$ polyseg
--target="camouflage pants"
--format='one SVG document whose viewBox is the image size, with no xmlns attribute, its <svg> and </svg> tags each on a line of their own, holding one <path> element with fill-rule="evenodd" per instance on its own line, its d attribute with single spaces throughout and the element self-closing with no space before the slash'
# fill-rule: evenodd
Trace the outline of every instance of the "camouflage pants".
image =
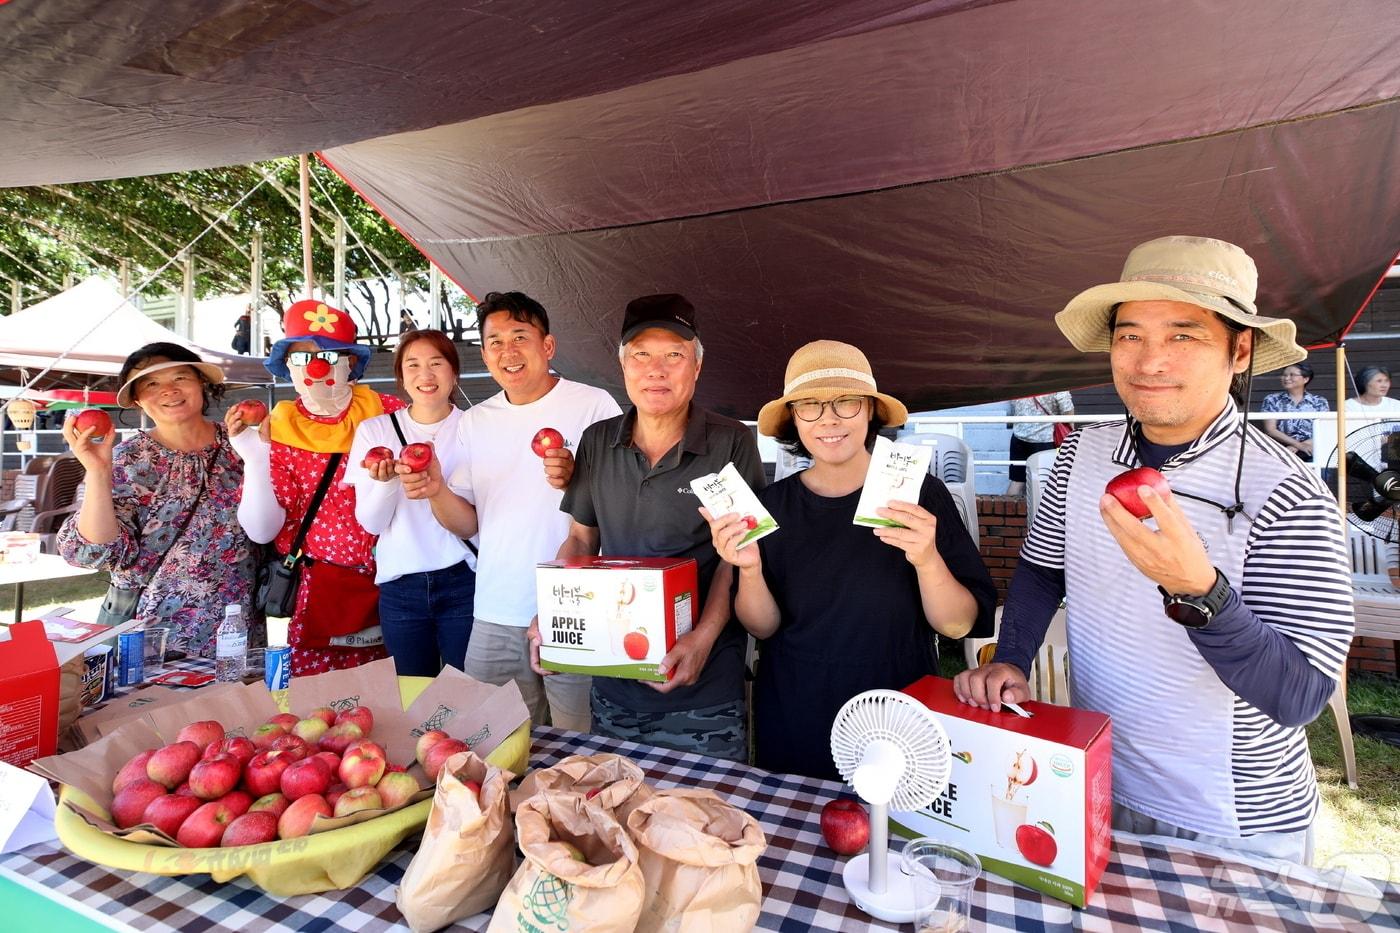
<svg viewBox="0 0 1400 933">
<path fill-rule="evenodd" d="M 744 705 L 742 700 L 694 709 L 663 712 L 638 712 L 615 704 L 600 696 L 596 689 L 592 693 L 592 732 L 599 735 L 740 762 L 747 762 L 748 751 Z"/>
</svg>

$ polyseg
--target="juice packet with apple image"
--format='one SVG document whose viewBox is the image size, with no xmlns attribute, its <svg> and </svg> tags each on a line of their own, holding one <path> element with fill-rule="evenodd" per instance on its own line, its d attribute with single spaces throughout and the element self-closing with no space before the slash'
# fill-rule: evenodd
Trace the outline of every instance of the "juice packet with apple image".
<svg viewBox="0 0 1400 933">
<path fill-rule="evenodd" d="M 863 487 L 856 507 L 853 524 L 870 527 L 904 527 L 901 523 L 879 516 L 877 509 L 885 507 L 892 500 L 917 503 L 924 476 L 928 474 L 934 448 L 919 445 L 901 444 L 877 436 Z"/>
<path fill-rule="evenodd" d="M 736 547 L 741 548 L 777 530 L 779 526 L 731 462 L 718 472 L 698 477 L 691 481 L 691 489 L 711 515 L 716 518 L 729 513 L 738 513 L 746 523 L 748 529 Z"/>
</svg>

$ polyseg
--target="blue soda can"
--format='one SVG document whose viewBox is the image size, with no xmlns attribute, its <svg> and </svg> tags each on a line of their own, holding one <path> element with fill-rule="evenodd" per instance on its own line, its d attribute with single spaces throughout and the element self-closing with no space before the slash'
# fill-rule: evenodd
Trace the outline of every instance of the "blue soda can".
<svg viewBox="0 0 1400 933">
<path fill-rule="evenodd" d="M 288 688 L 290 681 L 290 646 L 278 646 L 265 648 L 265 684 L 269 690 L 279 690 Z"/>
<path fill-rule="evenodd" d="M 138 630 L 119 634 L 117 649 L 117 685 L 123 687 L 134 686 L 144 681 L 144 631 Z"/>
</svg>

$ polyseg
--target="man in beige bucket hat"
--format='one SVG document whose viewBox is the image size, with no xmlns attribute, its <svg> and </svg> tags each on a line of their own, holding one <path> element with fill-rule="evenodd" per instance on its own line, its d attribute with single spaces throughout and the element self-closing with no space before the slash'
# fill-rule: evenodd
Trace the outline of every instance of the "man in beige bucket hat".
<svg viewBox="0 0 1400 933">
<path fill-rule="evenodd" d="M 955 687 L 963 702 L 993 709 L 1029 698 L 1026 675 L 1061 598 L 1066 600 L 1074 705 L 1108 713 L 1114 721 L 1114 826 L 1121 831 L 1198 839 L 1223 847 L 1307 863 L 1319 795 L 1303 729 L 1327 704 L 1348 651 L 1353 627 L 1346 541 L 1330 493 L 1307 466 L 1257 429 L 1248 429 L 1236 403 L 1248 399 L 1248 377 L 1302 360 L 1292 321 L 1260 315 L 1255 306 L 1257 273 L 1253 260 L 1236 245 L 1202 237 L 1170 236 L 1143 243 L 1130 253 L 1118 282 L 1096 286 L 1076 295 L 1055 318 L 1065 336 L 1081 351 L 1106 351 L 1127 419 L 1091 425 L 1071 435 L 1060 449 L 1011 584 L 992 664 L 959 675 Z M 1136 520 L 1105 487 L 1125 470 L 1144 466 L 1159 469 L 1171 492 L 1135 485 L 1150 519 Z"/>
</svg>

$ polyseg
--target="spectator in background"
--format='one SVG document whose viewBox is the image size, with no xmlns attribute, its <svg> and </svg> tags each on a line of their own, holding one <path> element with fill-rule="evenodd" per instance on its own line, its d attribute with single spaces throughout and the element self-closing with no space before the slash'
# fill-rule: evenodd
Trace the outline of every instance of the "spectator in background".
<svg viewBox="0 0 1400 933">
<path fill-rule="evenodd" d="M 251 346 L 251 312 L 246 312 L 236 321 L 231 346 L 236 353 L 245 355 L 249 353 Z"/>
<path fill-rule="evenodd" d="M 1385 417 L 1393 417 L 1400 416 L 1400 401 L 1388 396 L 1391 386 L 1391 375 L 1389 369 L 1383 366 L 1367 366 L 1362 369 L 1356 378 L 1357 396 L 1346 400 L 1345 409 L 1348 414 L 1358 414 Z"/>
<path fill-rule="evenodd" d="M 153 343 L 136 350 L 122 365 L 117 401 L 124 408 L 140 408 L 155 426 L 117 445 L 115 430 L 96 440 L 93 428 L 77 431 L 71 418 L 63 426 L 63 436 L 86 471 L 84 499 L 80 511 L 68 518 L 58 534 L 58 552 L 72 565 L 110 571 L 111 584 L 98 621 L 113 625 L 138 616 L 154 627 L 168 627 L 169 645 L 193 655 L 213 657 L 216 629 L 228 604 L 237 604 L 250 622 L 250 644 L 262 644 L 265 634 L 253 605 L 256 552 L 237 519 L 244 464 L 231 448 L 226 427 L 205 417 L 211 402 L 223 394 L 223 371 L 178 344 Z"/>
<path fill-rule="evenodd" d="M 1266 396 L 1260 409 L 1265 412 L 1326 412 L 1331 410 L 1326 398 L 1306 391 L 1314 376 L 1314 370 L 1306 361 L 1286 366 L 1280 376 L 1283 390 Z M 1296 453 L 1304 461 L 1311 462 L 1313 458 L 1313 421 L 1309 419 L 1272 419 L 1262 422 L 1265 433 Z"/>
<path fill-rule="evenodd" d="M 1054 422 L 1021 422 L 1014 424 L 1010 445 L 1009 460 L 1025 461 L 1034 453 L 1054 448 Z M 1010 403 L 1010 412 L 1013 417 L 1060 415 L 1071 415 L 1075 412 L 1070 392 L 1059 392 L 1016 399 Z M 1023 462 L 1009 466 L 1008 496 L 1020 496 L 1024 494 L 1026 479 L 1026 468 Z"/>
</svg>

